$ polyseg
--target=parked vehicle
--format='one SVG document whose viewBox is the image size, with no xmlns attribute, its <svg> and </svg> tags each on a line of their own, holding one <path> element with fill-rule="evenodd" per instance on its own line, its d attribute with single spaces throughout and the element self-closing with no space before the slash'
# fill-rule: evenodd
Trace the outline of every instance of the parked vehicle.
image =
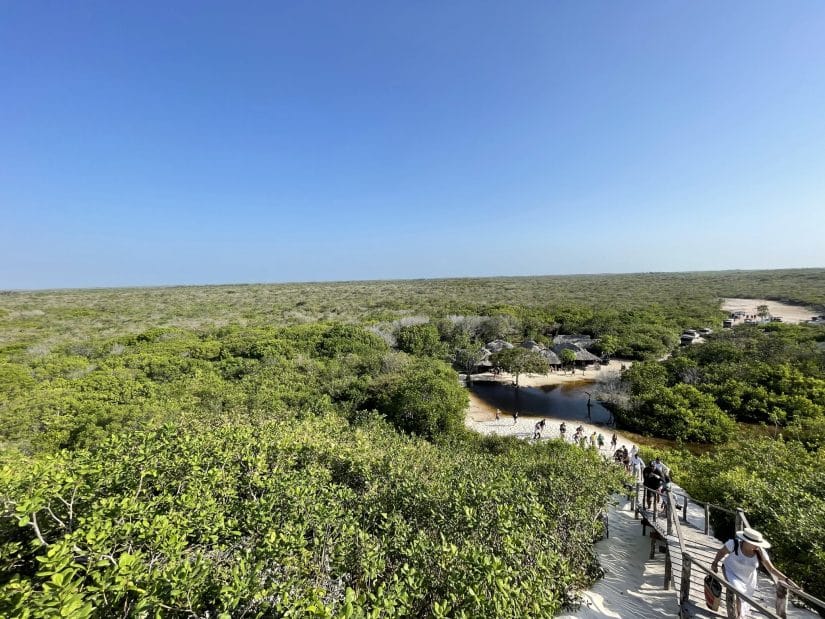
<svg viewBox="0 0 825 619">
<path fill-rule="evenodd" d="M 685 345 L 692 344 L 699 336 L 698 332 L 694 330 L 685 330 L 680 337 L 680 344 Z"/>
</svg>

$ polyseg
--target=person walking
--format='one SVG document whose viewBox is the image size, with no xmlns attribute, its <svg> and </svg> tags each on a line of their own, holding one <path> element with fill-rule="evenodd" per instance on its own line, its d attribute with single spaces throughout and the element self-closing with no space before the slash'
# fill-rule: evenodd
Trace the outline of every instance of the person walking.
<svg viewBox="0 0 825 619">
<path fill-rule="evenodd" d="M 615 451 L 617 447 L 617 435 L 615 432 L 612 434 L 611 443 L 611 451 Z"/>
<path fill-rule="evenodd" d="M 514 427 L 517 423 L 519 413 L 517 410 L 512 413 L 513 419 L 513 425 Z"/>
<path fill-rule="evenodd" d="M 711 567 L 714 572 L 718 571 L 720 562 L 722 562 L 723 576 L 738 591 L 750 597 L 754 596 L 758 583 L 758 577 L 757 573 L 760 566 L 766 570 L 774 580 L 786 586 L 797 587 L 795 583 L 773 566 L 767 552 L 770 545 L 759 531 L 751 528 L 745 528 L 736 532 L 734 539 L 729 540 L 718 550 Z M 735 604 L 733 616 L 739 619 L 748 615 L 749 605 L 737 596 L 732 601 L 733 594 L 728 592 L 727 604 L 729 609 Z"/>
<path fill-rule="evenodd" d="M 643 479 L 643 484 L 645 487 L 645 505 L 646 509 L 650 510 L 654 503 L 658 503 L 659 499 L 659 493 L 663 485 L 662 479 L 655 468 L 652 464 L 648 464 L 644 469 L 642 473 Z"/>
<path fill-rule="evenodd" d="M 495 412 L 495 420 L 498 421 L 500 420 L 500 410 L 497 408 Z"/>
<path fill-rule="evenodd" d="M 561 439 L 566 441 L 566 426 L 565 422 L 561 422 L 559 430 Z"/>
<path fill-rule="evenodd" d="M 636 451 L 635 445 L 631 450 L 631 456 L 630 460 L 631 472 L 635 481 L 637 482 L 642 481 L 642 472 L 645 467 L 645 464 L 643 460 Z"/>
</svg>

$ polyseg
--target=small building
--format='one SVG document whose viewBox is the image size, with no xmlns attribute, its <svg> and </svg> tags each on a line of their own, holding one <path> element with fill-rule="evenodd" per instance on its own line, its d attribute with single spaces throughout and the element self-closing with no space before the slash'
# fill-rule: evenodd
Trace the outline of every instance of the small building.
<svg viewBox="0 0 825 619">
<path fill-rule="evenodd" d="M 504 349 L 509 349 L 514 347 L 512 343 L 499 339 L 487 343 L 483 348 L 492 353 L 499 352 Z"/>
<path fill-rule="evenodd" d="M 546 358 L 550 366 L 557 367 L 561 366 L 562 364 L 561 360 L 557 354 L 553 350 L 549 349 L 545 349 L 539 353 Z"/>
<path fill-rule="evenodd" d="M 559 344 L 554 344 L 552 350 L 560 360 L 564 350 L 571 350 L 575 355 L 574 365 L 577 367 L 583 367 L 592 364 L 601 364 L 601 359 L 599 357 L 580 346 L 570 343 L 563 343 Z"/>
</svg>

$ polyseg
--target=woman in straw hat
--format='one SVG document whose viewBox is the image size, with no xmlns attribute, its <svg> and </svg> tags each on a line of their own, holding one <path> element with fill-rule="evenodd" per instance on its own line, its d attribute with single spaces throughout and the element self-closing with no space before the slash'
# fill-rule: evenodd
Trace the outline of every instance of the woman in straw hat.
<svg viewBox="0 0 825 619">
<path fill-rule="evenodd" d="M 736 539 L 728 540 L 718 551 L 711 566 L 714 571 L 718 571 L 719 562 L 723 560 L 723 574 L 725 579 L 731 583 L 736 590 L 752 598 L 757 587 L 757 574 L 760 564 L 777 582 L 782 581 L 786 586 L 796 586 L 786 576 L 773 566 L 768 556 L 767 549 L 770 545 L 759 531 L 751 528 L 746 528 L 736 533 Z M 746 616 L 748 609 L 748 605 L 737 596 L 736 601 L 736 618 Z"/>
</svg>

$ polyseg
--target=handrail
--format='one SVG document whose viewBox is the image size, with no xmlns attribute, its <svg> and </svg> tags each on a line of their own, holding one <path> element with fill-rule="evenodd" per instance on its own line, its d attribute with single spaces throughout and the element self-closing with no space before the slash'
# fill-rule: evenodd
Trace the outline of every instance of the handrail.
<svg viewBox="0 0 825 619">
<path fill-rule="evenodd" d="M 677 503 L 674 497 L 675 493 L 670 490 L 660 490 L 647 488 L 637 482 L 635 487 L 636 493 L 634 502 L 638 511 L 644 512 L 643 506 L 648 492 L 654 494 L 653 524 L 658 520 L 658 510 L 659 496 L 665 501 L 667 508 L 665 516 L 667 520 L 667 533 L 670 537 L 674 526 L 683 562 L 682 567 L 682 580 L 679 603 L 681 616 L 688 616 L 687 611 L 684 607 L 689 600 L 690 594 L 690 574 L 693 563 L 703 572 L 712 576 L 721 582 L 723 586 L 735 596 L 744 600 L 751 606 L 762 614 L 773 619 L 784 619 L 783 607 L 777 606 L 778 612 L 771 611 L 760 602 L 734 588 L 728 580 L 706 567 L 686 549 L 684 538 L 677 513 Z M 743 522 L 748 522 L 743 513 L 740 509 L 737 513 L 737 524 L 740 515 L 744 518 Z M 666 589 L 669 585 L 668 581 L 670 570 L 666 566 Z M 785 588 L 797 595 L 796 588 Z M 809 599 L 813 597 L 806 594 L 804 598 Z M 783 586 L 775 583 L 778 588 Z"/>
<path fill-rule="evenodd" d="M 825 601 L 821 600 L 797 587 L 791 586 L 787 586 L 788 591 L 799 597 L 819 606 L 820 608 L 825 609 Z M 745 528 L 749 528 L 750 524 L 744 512 L 741 508 L 736 510 L 737 518 L 737 525 L 742 525 L 736 527 L 737 530 L 741 530 Z M 774 577 L 771 575 L 772 581 Z"/>
<path fill-rule="evenodd" d="M 712 576 L 721 582 L 727 589 L 763 614 L 776 619 L 783 619 L 786 613 L 779 614 L 768 609 L 757 601 L 733 588 L 732 584 L 723 577 L 707 568 L 694 558 L 686 549 L 679 519 L 677 515 L 677 504 L 674 498 L 675 493 L 668 489 L 663 491 L 654 490 L 656 494 L 664 497 L 668 507 L 667 511 L 668 525 L 675 527 L 676 534 L 683 559 L 695 565 L 702 571 Z M 825 610 L 825 602 L 797 587 L 778 583 L 774 581 L 775 586 L 782 589 Z M 743 509 L 737 509 L 735 513 L 737 517 L 737 530 L 741 530 L 738 526 L 748 527 L 749 523 Z M 680 599 L 680 603 L 686 602 L 688 597 Z M 683 565 L 683 580 L 685 575 L 685 570 Z M 686 590 L 689 595 L 689 585 Z M 722 509 L 730 513 L 730 510 Z M 689 576 L 689 567 L 687 571 Z"/>
<path fill-rule="evenodd" d="M 668 512 L 667 516 L 672 522 L 675 527 L 680 549 L 683 559 L 687 559 L 691 564 L 695 564 L 700 570 L 712 576 L 718 580 L 726 587 L 728 591 L 732 591 L 736 596 L 743 599 L 751 606 L 755 608 L 767 616 L 776 619 L 782 619 L 782 617 L 766 608 L 762 604 L 734 588 L 732 584 L 723 577 L 719 575 L 707 568 L 694 558 L 686 549 L 680 523 L 675 510 L 676 504 L 673 498 L 673 494 L 670 490 L 666 490 L 662 493 L 665 495 L 668 506 Z M 688 587 L 683 586 L 681 590 L 689 592 L 689 584 Z M 684 599 L 680 599 L 680 604 L 687 601 L 687 595 Z M 685 576 L 685 571 L 683 565 L 683 580 Z"/>
</svg>

